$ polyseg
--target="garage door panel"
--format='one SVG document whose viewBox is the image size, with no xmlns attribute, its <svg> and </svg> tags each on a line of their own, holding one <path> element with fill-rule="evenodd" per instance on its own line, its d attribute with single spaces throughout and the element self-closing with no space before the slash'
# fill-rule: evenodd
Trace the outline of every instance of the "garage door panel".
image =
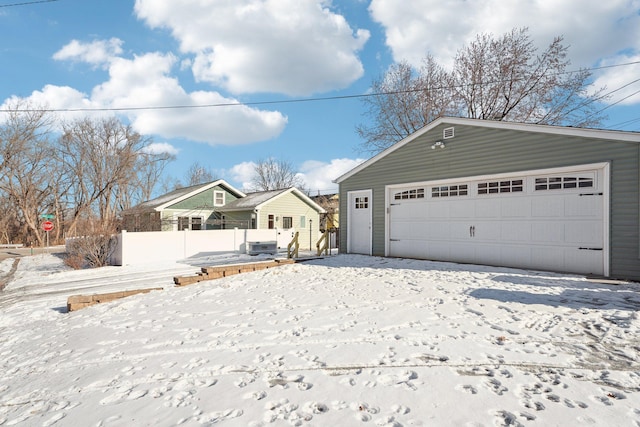
<svg viewBox="0 0 640 427">
<path fill-rule="evenodd" d="M 475 204 L 475 217 L 480 219 L 487 218 L 501 218 L 501 205 L 494 200 L 488 199 L 484 200 L 477 200 Z"/>
<path fill-rule="evenodd" d="M 471 238 L 470 226 L 468 221 L 462 222 L 457 221 L 450 223 L 450 239 L 457 241 L 465 241 Z"/>
<path fill-rule="evenodd" d="M 475 209 L 474 202 L 469 200 L 459 200 L 451 199 L 450 203 L 450 218 L 458 219 L 473 218 L 475 217 Z"/>
<path fill-rule="evenodd" d="M 531 250 L 531 268 L 547 269 L 553 271 L 563 271 L 565 264 L 564 256 L 565 248 L 561 247 L 533 247 Z"/>
<path fill-rule="evenodd" d="M 520 266 L 526 268 L 532 268 L 531 253 L 531 248 L 529 247 L 511 245 L 501 246 L 501 265 L 512 266 Z"/>
<path fill-rule="evenodd" d="M 531 223 L 532 231 L 532 242 L 538 243 L 545 242 L 551 244 L 564 242 L 564 223 L 547 221 L 545 222 L 539 221 Z"/>
<path fill-rule="evenodd" d="M 402 222 L 395 222 L 390 236 L 393 239 L 411 239 L 415 236 L 412 230 L 416 229 L 415 224 L 419 224 L 419 222 L 409 222 L 406 221 Z"/>
<path fill-rule="evenodd" d="M 577 195 L 570 199 L 566 199 L 564 208 L 565 216 L 572 217 L 586 217 L 601 218 L 603 213 L 603 205 L 602 196 L 581 196 Z"/>
<path fill-rule="evenodd" d="M 448 240 L 452 237 L 451 234 L 452 224 L 442 221 L 438 221 L 436 222 L 430 222 L 426 224 L 422 224 L 421 227 L 426 231 L 425 238 L 432 240 Z"/>
<path fill-rule="evenodd" d="M 530 217 L 531 213 L 531 201 L 524 197 L 514 197 L 501 201 L 501 218 L 526 218 Z"/>
<path fill-rule="evenodd" d="M 417 220 L 422 221 L 426 219 L 427 217 L 426 211 L 427 207 L 427 203 L 404 203 L 402 204 L 395 204 L 390 207 L 390 212 L 395 220 L 396 219 L 401 221 L 406 220 Z"/>
<path fill-rule="evenodd" d="M 500 237 L 501 241 L 510 242 L 528 242 L 532 240 L 532 228 L 530 223 L 525 221 L 505 221 L 501 223 L 501 233 Z"/>
<path fill-rule="evenodd" d="M 503 224 L 498 221 L 487 222 L 489 221 L 476 221 L 475 223 L 471 223 L 471 236 L 472 240 L 476 242 L 481 241 L 486 241 L 493 242 L 500 241 L 501 239 L 502 228 Z M 468 235 L 470 230 L 467 230 Z"/>
<path fill-rule="evenodd" d="M 601 245 L 603 241 L 603 232 L 601 224 L 597 221 L 575 221 L 565 224 L 565 234 L 564 238 L 566 242 L 571 243 L 590 245 Z"/>
<path fill-rule="evenodd" d="M 568 271 L 574 271 L 589 274 L 602 274 L 603 264 L 602 251 L 592 250 L 566 249 L 565 254 L 565 265 Z"/>
<path fill-rule="evenodd" d="M 400 241 L 394 241 L 390 242 L 391 248 L 394 256 L 401 257 L 414 257 L 421 258 L 426 257 L 427 253 L 426 249 L 427 245 L 425 241 L 415 240 L 404 240 Z"/>
<path fill-rule="evenodd" d="M 483 259 L 486 259 L 486 263 L 490 265 L 503 265 L 503 258 L 501 248 L 501 246 L 497 245 L 481 245 L 476 249 L 476 253 L 481 250 Z"/>
<path fill-rule="evenodd" d="M 564 216 L 564 201 L 562 198 L 549 196 L 537 196 L 532 198 L 532 206 L 531 213 L 533 218 L 558 218 Z"/>
<path fill-rule="evenodd" d="M 446 201 L 438 200 L 438 201 L 431 203 L 426 211 L 426 215 L 427 219 L 448 219 L 450 216 L 449 205 Z"/>
<path fill-rule="evenodd" d="M 451 260 L 450 253 L 450 243 L 447 241 L 432 241 L 427 243 L 427 254 L 425 258 L 429 259 L 438 260 Z"/>
<path fill-rule="evenodd" d="M 476 259 L 476 249 L 475 245 L 456 243 L 451 243 L 449 246 L 449 254 L 451 261 L 457 262 L 468 263 L 474 263 Z"/>
</svg>

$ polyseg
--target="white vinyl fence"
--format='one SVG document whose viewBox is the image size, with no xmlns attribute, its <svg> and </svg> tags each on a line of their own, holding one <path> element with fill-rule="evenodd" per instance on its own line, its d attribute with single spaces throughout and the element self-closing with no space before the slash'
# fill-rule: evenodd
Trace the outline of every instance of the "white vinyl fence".
<svg viewBox="0 0 640 427">
<path fill-rule="evenodd" d="M 192 257 L 218 253 L 247 253 L 247 242 L 276 242 L 280 252 L 286 252 L 287 246 L 295 234 L 295 230 L 272 229 L 268 230 L 254 230 L 234 229 L 232 230 L 167 231 L 151 232 L 129 232 L 123 231 L 116 236 L 116 247 L 111 258 L 111 265 L 132 265 L 160 261 L 174 262 Z"/>
</svg>

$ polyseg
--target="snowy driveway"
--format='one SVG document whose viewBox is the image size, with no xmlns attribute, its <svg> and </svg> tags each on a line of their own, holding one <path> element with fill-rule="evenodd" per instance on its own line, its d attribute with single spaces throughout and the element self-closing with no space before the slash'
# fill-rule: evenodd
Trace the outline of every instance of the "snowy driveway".
<svg viewBox="0 0 640 427">
<path fill-rule="evenodd" d="M 38 279 L 39 290 L 79 272 L 60 271 L 53 261 L 42 262 L 40 276 L 17 272 L 17 284 L 33 297 L 4 304 L 0 316 L 0 425 L 159 425 L 212 425 L 256 426 L 305 425 L 323 426 L 500 425 L 594 425 L 637 426 L 640 422 L 640 285 L 597 285 L 577 276 L 422 261 L 343 255 L 136 296 L 66 314 L 60 308 L 65 302 L 58 295 L 29 293 L 24 283 Z M 159 284 L 152 270 L 129 271 L 141 288 Z"/>
</svg>

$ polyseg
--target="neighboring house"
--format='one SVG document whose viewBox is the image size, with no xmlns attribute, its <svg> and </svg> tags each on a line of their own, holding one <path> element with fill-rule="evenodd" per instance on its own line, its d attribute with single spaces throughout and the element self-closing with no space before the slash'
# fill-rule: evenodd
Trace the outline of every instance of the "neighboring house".
<svg viewBox="0 0 640 427">
<path fill-rule="evenodd" d="M 339 193 L 332 194 L 312 196 L 311 199 L 324 209 L 325 213 L 321 215 L 320 222 L 320 227 L 321 231 L 330 230 L 334 230 L 339 228 Z"/>
<path fill-rule="evenodd" d="M 319 236 L 320 216 L 325 210 L 296 188 L 244 194 L 223 180 L 179 189 L 134 207 L 123 214 L 123 229 L 130 232 L 141 231 L 179 231 L 187 229 L 191 230 L 244 229 L 274 229 L 290 231 L 292 236 L 295 231 L 300 231 L 299 241 L 302 249 L 314 248 Z"/>
<path fill-rule="evenodd" d="M 454 118 L 440 118 L 338 178 L 342 216 L 340 249 L 344 252 L 548 270 L 640 280 L 640 133 L 573 128 Z"/>
<path fill-rule="evenodd" d="M 182 188 L 142 203 L 123 213 L 123 229 L 131 232 L 140 231 L 178 231 L 186 229 L 195 230 L 203 230 L 222 229 L 225 225 L 222 220 L 220 209 L 239 198 L 247 196 L 223 180 L 217 180 L 212 182 Z M 249 222 L 230 225 L 230 227 L 249 228 Z"/>
<path fill-rule="evenodd" d="M 302 249 L 314 249 L 319 236 L 320 215 L 325 213 L 324 209 L 299 190 L 293 187 L 288 189 L 251 193 L 228 204 L 219 210 L 222 219 L 225 224 L 229 222 L 250 222 L 250 228 L 265 229 L 279 229 L 295 231 L 299 231 L 299 241 Z"/>
</svg>

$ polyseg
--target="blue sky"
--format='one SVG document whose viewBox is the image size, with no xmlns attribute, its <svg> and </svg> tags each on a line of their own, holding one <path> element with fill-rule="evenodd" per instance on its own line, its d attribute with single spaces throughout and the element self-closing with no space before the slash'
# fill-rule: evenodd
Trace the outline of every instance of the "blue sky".
<svg viewBox="0 0 640 427">
<path fill-rule="evenodd" d="M 428 51 L 444 64 L 448 64 L 457 49 L 483 31 L 501 34 L 515 27 L 528 26 L 533 40 L 543 48 L 557 35 L 564 35 L 575 69 L 640 62 L 640 2 L 634 0 L 535 0 L 494 1 L 438 0 L 243 0 L 62 0 L 16 5 L 30 0 L 0 0 L 0 109 L 20 100 L 55 109 L 82 109 L 268 102 L 362 94 L 394 61 L 406 60 L 417 66 Z M 253 162 L 270 157 L 288 161 L 301 173 L 312 193 L 338 190 L 331 181 L 369 156 L 360 150 L 361 141 L 354 128 L 365 120 L 363 104 L 357 98 L 308 102 L 289 102 L 242 106 L 123 111 L 120 116 L 140 133 L 152 137 L 158 150 L 168 150 L 177 156 L 166 175 L 183 180 L 187 169 L 196 162 L 240 188 L 248 182 Z M 594 85 L 614 91 L 608 105 L 606 128 L 640 132 L 640 81 L 640 64 L 607 68 L 594 73 Z M 62 119 L 106 113 L 58 113 Z"/>
</svg>

